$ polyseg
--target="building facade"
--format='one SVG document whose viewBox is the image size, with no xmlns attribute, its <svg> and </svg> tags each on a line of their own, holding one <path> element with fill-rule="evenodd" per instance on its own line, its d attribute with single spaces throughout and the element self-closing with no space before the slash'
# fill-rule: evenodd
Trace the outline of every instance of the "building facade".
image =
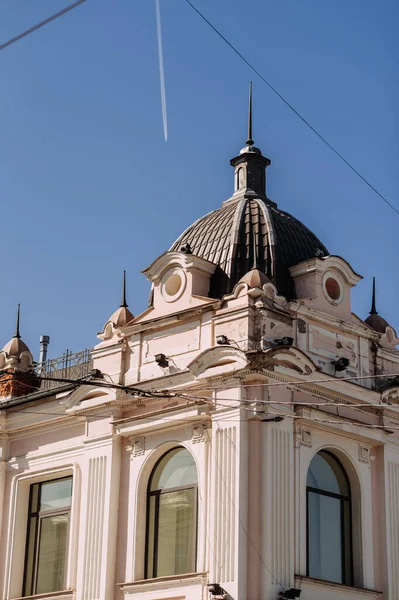
<svg viewBox="0 0 399 600">
<path fill-rule="evenodd" d="M 376 312 L 374 287 L 371 313 L 364 322 L 351 311 L 351 289 L 361 278 L 342 257 L 331 255 L 316 235 L 266 196 L 266 168 L 271 164 L 253 144 L 251 115 L 247 144 L 231 162 L 234 169 L 234 193 L 221 207 L 198 220 L 144 271 L 152 286 L 148 310 L 136 317 L 129 311 L 124 291 L 122 302 L 98 335 L 101 341 L 90 353 L 64 357 L 64 363 L 35 362 L 18 331 L 0 353 L 0 593 L 4 600 L 29 597 L 51 600 L 273 600 L 299 597 L 304 600 L 399 600 L 399 352 L 396 331 Z"/>
</svg>

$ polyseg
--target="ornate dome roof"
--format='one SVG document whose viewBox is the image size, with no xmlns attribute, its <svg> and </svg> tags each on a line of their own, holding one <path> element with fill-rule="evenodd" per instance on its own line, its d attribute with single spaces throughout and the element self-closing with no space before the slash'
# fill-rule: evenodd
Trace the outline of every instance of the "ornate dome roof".
<svg viewBox="0 0 399 600">
<path fill-rule="evenodd" d="M 329 254 L 328 250 L 312 232 L 298 220 L 289 214 L 277 208 L 275 204 L 263 198 L 242 197 L 225 202 L 221 208 L 211 212 L 198 220 L 185 231 L 172 246 L 171 250 L 179 251 L 184 244 L 189 244 L 192 253 L 219 265 L 212 278 L 210 293 L 211 297 L 221 297 L 225 294 L 231 292 L 236 283 L 249 271 L 255 267 L 268 276 L 281 294 L 288 298 L 295 297 L 294 286 L 289 271 L 289 267 L 314 257 L 318 251 L 325 255 Z"/>
<path fill-rule="evenodd" d="M 382 317 L 378 314 L 374 313 L 376 314 L 371 314 L 365 319 L 365 323 L 375 331 L 384 334 L 386 330 L 387 327 L 389 327 L 389 323 Z"/>
<path fill-rule="evenodd" d="M 294 217 L 278 208 L 266 195 L 266 169 L 270 164 L 270 160 L 262 155 L 261 149 L 255 147 L 252 137 L 252 84 L 250 84 L 250 92 L 248 118 L 248 136 L 245 147 L 230 162 L 235 169 L 235 191 L 232 198 L 223 203 L 221 208 L 209 213 L 195 222 L 172 245 L 171 250 L 190 252 L 219 265 L 211 279 L 210 296 L 218 298 L 231 291 L 241 278 L 252 269 L 257 269 L 266 275 L 276 286 L 279 293 L 289 299 L 295 297 L 294 285 L 289 272 L 290 267 L 310 258 L 329 254 L 328 250 L 310 230 Z"/>
<path fill-rule="evenodd" d="M 13 337 L 3 348 L 2 351 L 6 353 L 10 357 L 14 357 L 19 359 L 20 355 L 24 352 L 31 352 L 27 346 L 22 339 L 17 337 Z"/>
</svg>

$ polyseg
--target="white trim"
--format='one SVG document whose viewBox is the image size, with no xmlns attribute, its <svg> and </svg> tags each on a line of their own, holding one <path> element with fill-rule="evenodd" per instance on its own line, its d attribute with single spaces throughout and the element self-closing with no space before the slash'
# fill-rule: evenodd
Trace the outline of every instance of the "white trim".
<svg viewBox="0 0 399 600">
<path fill-rule="evenodd" d="M 344 291 L 345 287 L 342 276 L 336 271 L 326 270 L 322 277 L 322 286 L 323 292 L 327 300 L 333 305 L 337 305 L 341 304 L 344 299 Z M 329 294 L 327 289 L 326 282 L 330 279 L 335 281 L 339 287 L 340 293 L 337 299 L 332 298 Z"/>
<path fill-rule="evenodd" d="M 161 295 L 166 302 L 171 303 L 177 300 L 182 296 L 186 289 L 187 285 L 187 277 L 184 271 L 180 267 L 172 266 L 165 271 L 162 275 L 160 286 Z M 173 294 L 169 294 L 167 290 L 167 286 L 170 279 L 175 276 L 178 276 L 180 279 L 180 284 L 178 290 Z"/>
<path fill-rule="evenodd" d="M 4 592 L 4 600 L 22 596 L 22 590 L 25 556 L 29 493 L 30 487 L 34 483 L 66 477 L 72 475 L 73 480 L 68 550 L 68 559 L 66 573 L 66 589 L 76 589 L 77 557 L 81 486 L 81 474 L 79 465 L 75 462 L 58 468 L 42 469 L 15 476 L 11 485 L 10 504 L 12 508 L 10 512 L 7 535 L 7 550 L 5 566 Z"/>
</svg>

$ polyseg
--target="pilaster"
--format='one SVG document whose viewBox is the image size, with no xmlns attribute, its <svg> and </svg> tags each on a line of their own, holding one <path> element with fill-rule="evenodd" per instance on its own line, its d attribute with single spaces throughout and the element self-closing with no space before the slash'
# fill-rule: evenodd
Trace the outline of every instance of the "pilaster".
<svg viewBox="0 0 399 600">
<path fill-rule="evenodd" d="M 294 583 L 294 480 L 293 425 L 292 419 L 287 418 L 280 423 L 269 422 L 263 423 L 262 436 L 262 499 L 261 503 L 263 507 L 262 532 L 262 563 L 258 566 L 261 570 L 261 596 L 273 600 L 278 598 L 283 586 L 290 589 Z"/>
<path fill-rule="evenodd" d="M 386 513 L 387 551 L 388 591 L 387 589 L 386 600 L 397 600 L 399 597 L 399 504 L 399 453 L 386 449 L 385 456 L 385 478 L 386 482 L 385 491 Z"/>
<path fill-rule="evenodd" d="M 121 457 L 121 443 L 120 438 L 111 435 L 98 438 L 90 439 L 85 442 L 85 455 L 83 467 L 82 498 L 82 511 L 81 515 L 78 566 L 78 582 L 76 600 L 108 600 L 114 596 L 117 526 Z"/>
<path fill-rule="evenodd" d="M 7 468 L 8 446 L 8 436 L 5 430 L 6 428 L 6 415 L 5 411 L 0 412 L 0 540 L 2 537 L 3 517 L 3 513 L 5 501 L 5 495 L 6 473 Z"/>
<path fill-rule="evenodd" d="M 226 411 L 222 417 L 215 415 L 212 427 L 212 487 L 210 537 L 212 548 L 210 556 L 210 579 L 212 583 L 219 583 L 228 593 L 232 598 L 247 598 L 247 588 L 248 504 L 248 424 L 247 417 L 248 413 L 240 409 Z"/>
</svg>

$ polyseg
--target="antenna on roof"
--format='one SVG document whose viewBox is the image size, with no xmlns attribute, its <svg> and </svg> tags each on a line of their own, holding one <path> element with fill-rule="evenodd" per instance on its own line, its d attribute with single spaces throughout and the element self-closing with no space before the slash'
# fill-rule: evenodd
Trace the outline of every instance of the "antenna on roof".
<svg viewBox="0 0 399 600">
<path fill-rule="evenodd" d="M 369 314 L 378 314 L 377 310 L 376 309 L 376 294 L 375 277 L 373 277 L 372 296 L 372 302 L 371 309 Z"/>
<path fill-rule="evenodd" d="M 128 306 L 126 298 L 126 270 L 124 270 L 123 273 L 123 280 L 122 297 L 122 301 L 120 307 L 127 308 Z"/>
<path fill-rule="evenodd" d="M 246 142 L 246 144 L 250 146 L 254 145 L 254 142 L 252 138 L 252 81 L 250 81 L 249 88 L 249 97 L 248 118 L 248 138 Z"/>
<path fill-rule="evenodd" d="M 14 338 L 21 338 L 20 333 L 20 303 L 18 303 L 17 315 L 16 324 L 16 329 L 15 333 Z"/>
</svg>

